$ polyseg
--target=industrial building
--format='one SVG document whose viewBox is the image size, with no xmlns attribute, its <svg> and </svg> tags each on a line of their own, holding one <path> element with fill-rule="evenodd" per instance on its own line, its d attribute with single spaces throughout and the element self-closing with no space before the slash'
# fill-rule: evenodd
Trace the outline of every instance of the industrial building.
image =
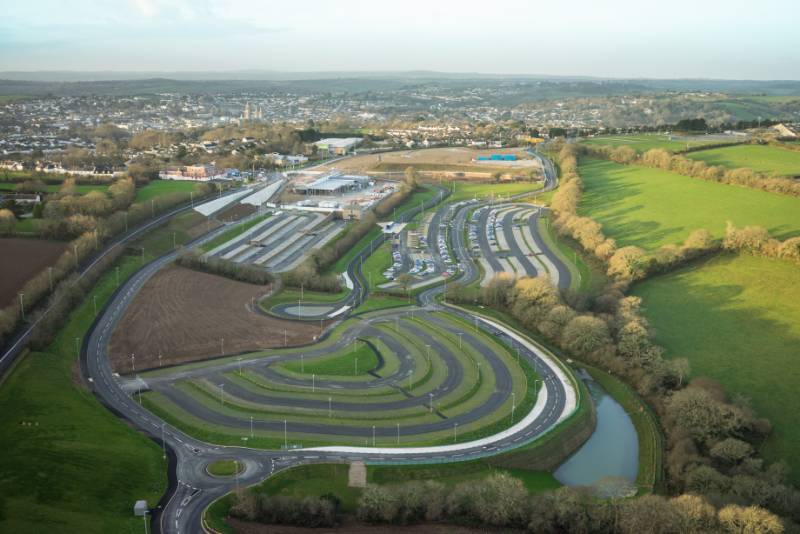
<svg viewBox="0 0 800 534">
<path fill-rule="evenodd" d="M 332 173 L 305 184 L 296 184 L 294 187 L 295 192 L 310 195 L 317 195 L 330 196 L 363 189 L 370 185 L 370 178 L 366 176 L 352 175 L 344 175 L 340 173 Z"/>
<path fill-rule="evenodd" d="M 332 155 L 345 155 L 354 150 L 356 146 L 363 142 L 363 138 L 325 138 L 314 143 L 318 151 Z"/>
</svg>

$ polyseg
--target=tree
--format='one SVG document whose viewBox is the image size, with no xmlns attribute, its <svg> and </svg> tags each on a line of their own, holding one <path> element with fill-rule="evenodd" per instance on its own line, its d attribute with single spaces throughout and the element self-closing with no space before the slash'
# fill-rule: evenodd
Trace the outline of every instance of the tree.
<svg viewBox="0 0 800 534">
<path fill-rule="evenodd" d="M 616 275 L 622 278 L 631 279 L 635 279 L 644 274 L 645 268 L 644 262 L 645 252 L 641 248 L 634 246 L 627 246 L 617 250 L 610 258 L 608 264 L 608 274 L 612 276 Z"/>
<path fill-rule="evenodd" d="M 600 349 L 609 344 L 611 340 L 606 323 L 595 317 L 588 315 L 583 315 L 575 318 L 570 321 L 563 330 L 562 337 L 563 342 L 566 349 L 578 356 L 585 356 Z"/>
<path fill-rule="evenodd" d="M 718 515 L 720 523 L 726 531 L 732 534 L 780 534 L 784 532 L 784 527 L 780 519 L 768 511 L 755 506 L 745 507 L 734 505 L 728 505 L 720 510 Z"/>
<path fill-rule="evenodd" d="M 728 464 L 737 464 L 741 462 L 746 458 L 752 455 L 754 451 L 752 446 L 747 442 L 734 438 L 728 438 L 715 444 L 710 450 L 711 456 Z"/>
<path fill-rule="evenodd" d="M 16 218 L 11 210 L 7 209 L 0 209 L 0 234 L 10 234 L 14 230 L 16 223 Z"/>
</svg>

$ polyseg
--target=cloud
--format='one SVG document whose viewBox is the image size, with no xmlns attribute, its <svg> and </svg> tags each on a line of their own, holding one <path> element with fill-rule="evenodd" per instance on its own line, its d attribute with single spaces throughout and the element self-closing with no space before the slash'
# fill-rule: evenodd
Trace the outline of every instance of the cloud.
<svg viewBox="0 0 800 534">
<path fill-rule="evenodd" d="M 158 8 L 152 0 L 133 0 L 134 6 L 140 14 L 146 17 L 153 17 L 158 14 Z"/>
</svg>

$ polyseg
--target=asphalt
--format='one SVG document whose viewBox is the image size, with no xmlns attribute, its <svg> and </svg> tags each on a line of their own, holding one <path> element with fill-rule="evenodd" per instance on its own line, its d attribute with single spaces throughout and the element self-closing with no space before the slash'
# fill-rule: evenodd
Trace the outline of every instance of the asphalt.
<svg viewBox="0 0 800 534">
<path fill-rule="evenodd" d="M 427 311 L 442 310 L 466 320 L 510 346 L 520 346 L 520 357 L 526 359 L 545 381 L 536 406 L 530 414 L 520 414 L 521 421 L 513 427 L 488 438 L 453 446 L 389 449 L 365 447 L 333 447 L 287 450 L 259 450 L 242 447 L 220 446 L 200 441 L 167 424 L 143 408 L 122 389 L 124 381 L 112 372 L 107 355 L 107 346 L 112 332 L 142 286 L 157 271 L 175 259 L 174 251 L 146 265 L 119 288 L 96 319 L 84 341 L 81 353 L 82 371 L 94 394 L 112 411 L 146 433 L 165 448 L 165 468 L 173 463 L 167 461 L 167 449 L 174 455 L 174 478 L 162 508 L 155 511 L 154 526 L 162 532 L 201 532 L 201 517 L 206 506 L 238 485 L 254 484 L 280 470 L 303 463 L 358 460 L 370 463 L 387 463 L 459 461 L 489 456 L 524 445 L 550 429 L 562 418 L 567 416 L 568 398 L 575 393 L 561 370 L 537 347 L 525 344 L 504 326 L 474 316 L 462 310 L 435 304 L 435 298 L 441 286 L 423 292 L 417 300 Z M 451 233 L 455 252 L 463 266 L 461 280 L 469 280 L 478 273 L 462 240 L 467 206 L 455 215 L 457 229 Z M 214 460 L 233 457 L 244 463 L 246 470 L 234 480 L 213 478 L 204 469 Z M 368 288 L 359 282 L 360 261 L 369 254 L 369 247 L 364 247 L 347 267 L 355 286 L 351 296 L 355 304 L 367 297 Z M 469 335 L 464 339 L 478 351 L 487 347 Z M 378 316 L 390 320 L 401 311 L 388 310 Z M 224 228 L 200 239 L 205 240 L 218 235 Z M 494 370 L 500 377 L 506 368 L 502 366 Z M 448 353 L 445 347 L 437 346 L 443 357 Z M 320 432 L 331 431 L 327 425 L 320 425 Z M 453 421 L 442 421 L 449 429 Z M 242 421 L 234 421 L 240 429 Z"/>
</svg>

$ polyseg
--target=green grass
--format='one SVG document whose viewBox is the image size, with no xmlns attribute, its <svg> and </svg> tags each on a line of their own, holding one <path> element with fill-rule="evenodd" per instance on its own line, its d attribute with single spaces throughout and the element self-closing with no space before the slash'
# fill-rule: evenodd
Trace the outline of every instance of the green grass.
<svg viewBox="0 0 800 534">
<path fill-rule="evenodd" d="M 661 245 L 682 242 L 694 229 L 705 228 L 718 238 L 723 235 L 726 221 L 730 220 L 737 226 L 762 225 L 775 237 L 781 239 L 800 234 L 800 199 L 746 188 L 709 182 L 662 170 L 633 165 L 624 165 L 593 159 L 581 159 L 580 171 L 586 188 L 579 209 L 581 215 L 588 216 L 600 222 L 606 235 L 617 240 L 619 245 L 636 245 L 646 249 L 653 249 Z"/>
<path fill-rule="evenodd" d="M 539 235 L 551 251 L 555 253 L 567 267 L 571 275 L 570 286 L 571 290 L 583 293 L 590 293 L 600 289 L 603 285 L 606 278 L 603 272 L 596 268 L 591 268 L 584 257 L 584 253 L 579 244 L 571 240 L 558 236 L 549 223 L 549 218 L 539 218 L 538 223 Z"/>
<path fill-rule="evenodd" d="M 363 247 L 367 246 L 371 241 L 380 235 L 381 229 L 377 225 L 372 228 L 345 254 L 341 257 L 328 269 L 327 273 L 339 273 L 344 272 L 347 268 L 347 266 Z"/>
<path fill-rule="evenodd" d="M 359 341 L 355 350 L 348 348 L 330 356 L 318 357 L 303 362 L 293 361 L 283 363 L 278 366 L 296 373 L 302 373 L 308 375 L 314 374 L 321 377 L 326 376 L 345 376 L 364 375 L 378 365 L 379 361 L 375 351 L 367 344 Z M 357 364 L 358 373 L 355 372 Z"/>
<path fill-rule="evenodd" d="M 411 305 L 414 302 L 409 302 L 408 298 L 383 295 L 370 294 L 368 298 L 354 310 L 354 313 L 364 313 L 377 310 L 393 308 Z"/>
<path fill-rule="evenodd" d="M 424 203 L 434 198 L 439 194 L 439 190 L 433 188 L 428 186 L 422 186 L 422 187 L 410 195 L 408 199 L 396 209 L 384 220 L 391 220 L 399 216 L 407 211 L 420 206 L 421 203 Z"/>
<path fill-rule="evenodd" d="M 448 199 L 448 202 L 456 202 L 464 200 L 470 200 L 476 198 L 481 199 L 494 198 L 498 200 L 503 197 L 530 192 L 534 192 L 542 188 L 543 184 L 539 182 L 522 182 L 500 183 L 483 183 L 455 181 L 455 190 Z"/>
<path fill-rule="evenodd" d="M 221 245 L 241 235 L 254 226 L 271 216 L 271 214 L 263 214 L 243 223 L 236 223 L 228 230 L 207 242 L 200 247 L 203 251 L 208 252 Z"/>
<path fill-rule="evenodd" d="M 766 145 L 740 145 L 732 147 L 726 147 L 693 152 L 686 154 L 691 159 L 703 161 L 710 165 L 716 165 L 728 168 L 748 167 L 757 172 L 779 176 L 785 175 L 790 176 L 800 175 L 800 152 L 780 148 Z"/>
<path fill-rule="evenodd" d="M 270 310 L 274 307 L 281 304 L 292 303 L 296 304 L 301 298 L 301 293 L 300 289 L 285 287 L 278 292 L 266 298 L 260 302 L 260 306 L 266 311 Z M 335 303 L 346 297 L 349 292 L 346 288 L 336 293 L 331 293 L 307 290 L 303 290 L 302 295 L 302 304 L 324 304 Z"/>
<path fill-rule="evenodd" d="M 174 193 L 185 193 L 188 198 L 189 193 L 196 190 L 198 183 L 193 181 L 169 180 L 155 180 L 142 187 L 138 188 L 136 193 L 135 202 L 144 202 L 163 195 Z"/>
<path fill-rule="evenodd" d="M 639 451 L 638 468 L 636 484 L 643 491 L 652 492 L 655 486 L 660 482 L 663 450 L 661 434 L 656 421 L 656 417 L 647 406 L 630 387 L 611 375 L 597 368 L 583 365 L 595 381 L 599 383 L 607 393 L 623 407 L 633 423 L 637 433 Z"/>
<path fill-rule="evenodd" d="M 139 499 L 146 499 L 152 507 L 166 488 L 166 470 L 159 446 L 125 424 L 99 404 L 92 394 L 75 383 L 78 376 L 75 339 L 83 336 L 93 319 L 92 295 L 97 295 L 98 305 L 108 300 L 116 285 L 113 267 L 109 274 L 102 277 L 80 306 L 73 312 L 53 343 L 43 351 L 29 354 L 13 369 L 0 391 L 0 445 L 4 453 L 0 456 L 0 531 L 20 533 L 65 532 L 141 532 L 141 519 L 132 516 L 132 504 Z M 138 259 L 125 257 L 119 262 L 121 275 L 129 276 L 138 266 Z"/>
<path fill-rule="evenodd" d="M 800 483 L 800 428 L 797 424 L 800 402 L 796 387 L 800 380 L 800 271 L 796 266 L 780 261 L 756 257 L 726 255 L 676 272 L 649 280 L 634 287 L 634 293 L 644 299 L 646 314 L 656 329 L 656 341 L 667 349 L 667 356 L 675 358 L 684 357 L 689 359 L 693 376 L 709 376 L 722 382 L 729 393 L 749 398 L 759 414 L 770 419 L 775 428 L 762 450 L 769 461 L 786 460 L 792 469 L 792 480 Z"/>
<path fill-rule="evenodd" d="M 640 153 L 656 148 L 672 151 L 679 151 L 684 150 L 688 147 L 693 147 L 708 144 L 715 144 L 721 142 L 717 140 L 705 140 L 700 136 L 687 140 L 683 140 L 671 139 L 670 136 L 663 134 L 641 134 L 639 135 L 611 135 L 582 139 L 581 143 L 588 145 L 601 146 L 609 146 L 614 147 L 627 145 Z"/>
<path fill-rule="evenodd" d="M 392 245 L 390 241 L 386 241 L 373 252 L 363 264 L 363 276 L 370 286 L 372 288 L 389 281 L 383 276 L 383 272 L 392 265 L 393 261 L 392 254 Z"/>
<path fill-rule="evenodd" d="M 244 465 L 233 459 L 226 459 L 222 460 L 218 460 L 210 463 L 206 468 L 209 474 L 219 477 L 231 477 L 238 473 L 242 472 L 244 468 Z"/>
<path fill-rule="evenodd" d="M 155 258 L 173 250 L 173 243 L 179 247 L 191 241 L 192 239 L 188 232 L 194 227 L 201 224 L 206 221 L 206 217 L 195 211 L 187 211 L 170 219 L 166 224 L 162 225 L 154 231 L 149 232 L 141 238 L 130 244 L 130 248 L 137 249 L 145 248 L 145 258 Z"/>
</svg>

